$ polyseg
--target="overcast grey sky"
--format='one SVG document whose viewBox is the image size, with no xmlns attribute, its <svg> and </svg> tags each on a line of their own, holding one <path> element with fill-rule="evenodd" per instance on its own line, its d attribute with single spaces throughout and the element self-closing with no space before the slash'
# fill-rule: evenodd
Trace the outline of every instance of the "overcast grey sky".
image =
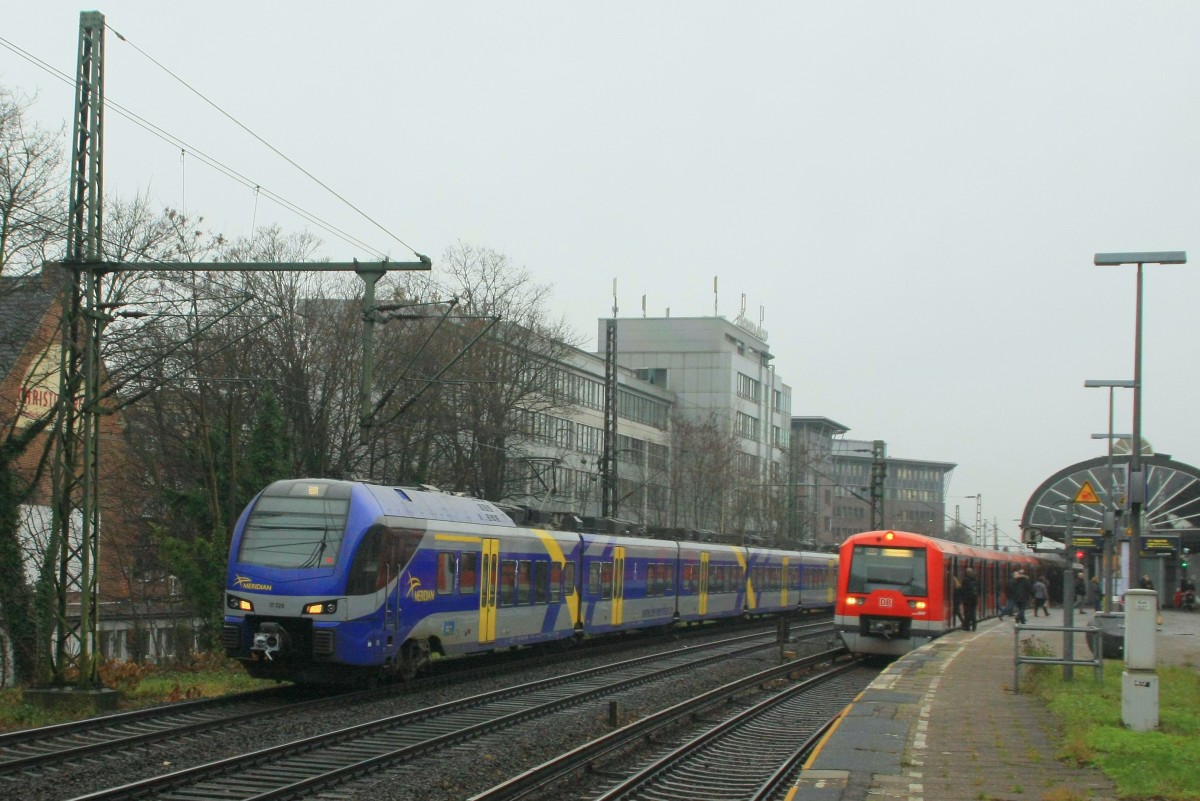
<svg viewBox="0 0 1200 801">
<path fill-rule="evenodd" d="M 1194 265 L 1146 268 L 1143 431 L 1158 451 L 1200 465 L 1195 305 L 1200 297 L 1200 4 L 1185 2 L 611 2 L 605 3 L 207 2 L 190 5 L 114 0 L 95 6 L 127 41 L 107 35 L 106 97 L 397 260 L 413 253 L 346 207 L 179 85 L 148 54 L 417 250 L 436 258 L 457 239 L 502 251 L 555 289 L 554 307 L 595 345 L 596 319 L 610 315 L 614 278 L 621 313 L 681 316 L 713 314 L 713 276 L 719 277 L 718 312 L 732 320 L 745 294 L 749 318 L 763 317 L 779 375 L 793 387 L 793 414 L 830 416 L 860 439 L 885 439 L 892 455 L 957 463 L 947 505 L 973 523 L 975 493 L 983 493 L 983 514 L 1011 536 L 1029 494 L 1052 472 L 1105 451 L 1089 434 L 1107 430 L 1108 391 L 1082 388 L 1086 378 L 1133 378 L 1134 269 L 1092 267 L 1096 251 L 1188 250 Z M 105 189 L 109 197 L 147 191 L 159 203 L 202 215 L 227 236 L 247 235 L 254 223 L 301 229 L 304 221 L 113 113 L 106 118 Z M 8 9 L 0 36 L 73 77 L 80 5 L 45 0 Z M 71 118 L 71 88 L 0 46 L 0 83 L 37 97 L 36 119 L 55 128 Z M 319 231 L 332 260 L 377 255 Z M 1119 390 L 1116 430 L 1131 429 L 1131 397 Z"/>
</svg>

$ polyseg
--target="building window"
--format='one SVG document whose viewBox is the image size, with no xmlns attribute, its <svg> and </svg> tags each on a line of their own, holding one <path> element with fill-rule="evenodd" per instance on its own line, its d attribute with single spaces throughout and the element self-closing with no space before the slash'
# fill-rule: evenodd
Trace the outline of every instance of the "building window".
<svg viewBox="0 0 1200 801">
<path fill-rule="evenodd" d="M 665 388 L 667 385 L 667 368 L 642 368 L 635 370 L 636 376 L 640 379 L 654 385 Z"/>
<path fill-rule="evenodd" d="M 761 397 L 761 384 L 756 380 L 744 374 L 739 372 L 737 376 L 737 394 L 741 397 L 749 399 L 757 403 Z"/>
<path fill-rule="evenodd" d="M 737 412 L 735 422 L 737 434 L 746 439 L 754 441 L 758 441 L 759 437 L 759 419 L 741 412 Z"/>
</svg>

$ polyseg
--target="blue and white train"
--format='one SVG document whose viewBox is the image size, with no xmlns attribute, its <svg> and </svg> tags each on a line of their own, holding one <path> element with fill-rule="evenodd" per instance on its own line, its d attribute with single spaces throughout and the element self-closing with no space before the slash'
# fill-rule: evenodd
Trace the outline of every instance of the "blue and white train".
<svg viewBox="0 0 1200 801">
<path fill-rule="evenodd" d="M 230 547 L 222 644 L 254 676 L 315 683 L 348 682 L 415 675 L 434 654 L 451 655 L 740 616 L 833 609 L 837 555 L 520 527 L 491 502 L 435 492 L 338 480 L 300 479 L 274 482 L 250 503 L 237 522 Z"/>
</svg>

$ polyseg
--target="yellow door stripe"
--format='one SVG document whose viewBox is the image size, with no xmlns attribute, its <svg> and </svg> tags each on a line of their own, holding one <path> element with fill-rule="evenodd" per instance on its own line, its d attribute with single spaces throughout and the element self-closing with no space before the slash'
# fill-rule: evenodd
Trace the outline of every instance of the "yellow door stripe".
<svg viewBox="0 0 1200 801">
<path fill-rule="evenodd" d="M 782 560 L 781 591 L 781 607 L 786 608 L 788 604 L 788 592 L 790 583 L 789 564 L 789 557 L 784 556 Z"/>
<path fill-rule="evenodd" d="M 612 624 L 618 626 L 623 624 L 624 569 L 625 565 L 625 546 L 615 546 L 614 551 L 614 565 L 612 611 Z"/>
<path fill-rule="evenodd" d="M 482 539 L 480 574 L 481 578 L 479 598 L 479 623 L 478 640 L 481 644 L 495 641 L 498 586 L 498 564 L 499 542 L 493 539 Z"/>
</svg>

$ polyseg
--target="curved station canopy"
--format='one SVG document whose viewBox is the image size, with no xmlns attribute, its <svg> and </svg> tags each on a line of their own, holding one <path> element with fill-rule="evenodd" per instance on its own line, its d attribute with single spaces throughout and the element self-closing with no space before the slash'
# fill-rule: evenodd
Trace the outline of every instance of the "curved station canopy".
<svg viewBox="0 0 1200 801">
<path fill-rule="evenodd" d="M 1113 508 L 1127 516 L 1128 456 L 1120 456 L 1110 464 L 1109 457 L 1100 457 L 1070 465 L 1046 479 L 1031 496 L 1021 518 L 1022 534 L 1039 533 L 1043 537 L 1062 541 L 1065 537 L 1069 510 L 1074 512 L 1073 536 L 1097 535 L 1101 532 L 1105 510 Z M 1147 483 L 1144 505 L 1143 541 L 1148 542 L 1154 538 L 1166 538 L 1163 544 L 1178 548 L 1189 548 L 1194 554 L 1200 546 L 1200 470 L 1162 455 L 1144 455 L 1140 461 Z M 1123 532 L 1127 527 L 1124 516 L 1118 526 Z"/>
</svg>

